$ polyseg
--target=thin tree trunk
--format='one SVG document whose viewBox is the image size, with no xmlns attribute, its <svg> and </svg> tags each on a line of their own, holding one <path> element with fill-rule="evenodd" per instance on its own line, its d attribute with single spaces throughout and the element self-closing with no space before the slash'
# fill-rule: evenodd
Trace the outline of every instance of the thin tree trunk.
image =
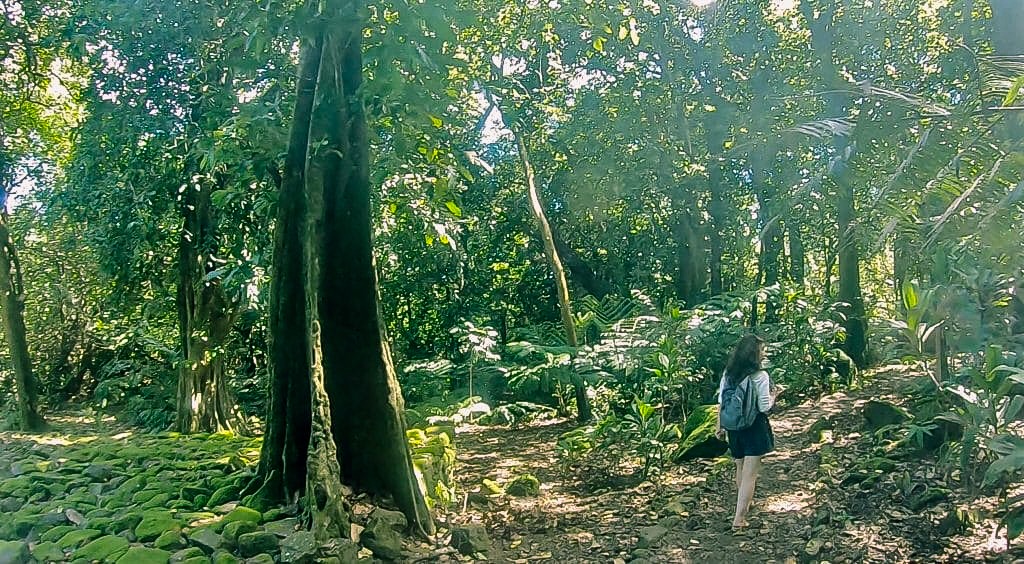
<svg viewBox="0 0 1024 564">
<path fill-rule="evenodd" d="M 835 160 L 831 167 L 830 175 L 837 188 L 837 219 L 838 227 L 837 250 L 839 265 L 839 287 L 838 300 L 843 304 L 839 311 L 845 316 L 844 325 L 846 334 L 843 349 L 859 367 L 865 367 L 867 360 L 867 325 L 866 314 L 861 290 L 859 252 L 854 228 L 856 223 L 856 193 L 850 173 L 854 149 L 847 136 L 836 136 L 833 142 Z M 845 82 L 834 64 L 835 28 L 843 22 L 836 21 L 839 14 L 837 1 L 833 0 L 816 12 L 810 3 L 804 2 L 799 5 L 811 31 L 811 46 L 819 60 L 821 81 L 833 91 L 828 97 L 827 110 L 829 118 L 846 117 L 853 98 L 841 88 Z"/>
<path fill-rule="evenodd" d="M 236 319 L 238 308 L 228 298 L 218 279 L 207 280 L 208 274 L 215 269 L 210 259 L 215 251 L 215 223 L 211 200 L 212 187 L 207 183 L 195 183 L 190 177 L 182 202 L 183 225 L 179 243 L 178 286 L 177 295 L 182 361 L 179 372 L 176 427 L 180 433 L 212 432 L 228 430 L 247 435 L 248 428 L 236 402 L 227 385 L 224 369 L 224 355 L 218 350 L 225 342 Z"/>
<path fill-rule="evenodd" d="M 723 164 L 717 156 L 713 156 L 709 171 L 709 185 L 710 197 L 709 208 L 712 226 L 709 231 L 710 249 L 709 265 L 710 269 L 710 294 L 714 296 L 722 293 L 724 288 L 723 284 L 722 263 L 724 251 L 723 235 L 726 219 L 725 206 L 723 198 Z"/>
<path fill-rule="evenodd" d="M 531 209 L 539 226 L 546 254 L 554 276 L 561 317 L 568 346 L 574 350 L 578 347 L 578 342 L 565 274 L 542 203 L 525 143 L 520 133 L 512 129 L 518 147 L 520 159 L 526 179 Z M 585 422 L 593 419 L 585 382 L 574 371 L 573 382 L 577 404 L 579 422 Z"/>
<path fill-rule="evenodd" d="M 2 312 L 4 329 L 14 370 L 18 409 L 18 421 L 22 430 L 35 432 L 46 429 L 46 424 L 38 411 L 37 383 L 32 368 L 24 319 L 24 304 L 25 296 L 20 267 L 7 224 L 6 211 L 0 210 L 0 292 L 3 296 Z"/>
<path fill-rule="evenodd" d="M 765 184 L 766 180 L 763 168 L 760 164 L 754 164 L 753 176 L 755 185 L 755 190 L 759 205 L 759 223 L 761 228 L 760 239 L 760 253 L 758 259 L 758 278 L 756 286 L 763 288 L 774 286 L 779 283 L 780 260 L 782 252 L 782 231 L 777 217 L 773 217 L 771 200 Z M 770 299 L 765 301 L 765 314 L 764 323 L 774 323 L 778 321 L 777 304 Z"/>
<path fill-rule="evenodd" d="M 787 223 L 787 234 L 789 245 L 789 279 L 801 287 L 804 283 L 806 274 L 805 273 L 806 255 L 799 223 L 795 218 L 791 218 Z"/>
</svg>

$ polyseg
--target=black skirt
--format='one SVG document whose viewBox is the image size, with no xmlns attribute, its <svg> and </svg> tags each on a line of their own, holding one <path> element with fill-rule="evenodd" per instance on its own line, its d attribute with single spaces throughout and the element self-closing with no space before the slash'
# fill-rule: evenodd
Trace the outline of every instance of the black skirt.
<svg viewBox="0 0 1024 564">
<path fill-rule="evenodd" d="M 734 459 L 740 459 L 749 456 L 762 456 L 774 451 L 775 445 L 774 436 L 768 418 L 765 414 L 759 413 L 751 427 L 738 431 L 728 431 L 728 441 L 730 451 Z"/>
</svg>

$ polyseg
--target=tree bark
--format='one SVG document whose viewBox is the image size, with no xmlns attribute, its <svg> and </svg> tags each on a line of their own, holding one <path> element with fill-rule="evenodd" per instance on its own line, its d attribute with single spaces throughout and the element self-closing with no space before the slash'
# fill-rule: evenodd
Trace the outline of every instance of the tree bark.
<svg viewBox="0 0 1024 564">
<path fill-rule="evenodd" d="M 576 281 L 587 293 L 599 299 L 614 292 L 614 288 L 606 281 L 600 278 L 589 264 L 580 257 L 578 253 L 560 237 L 557 231 L 552 232 L 554 240 L 556 251 L 570 272 L 572 280 Z"/>
<path fill-rule="evenodd" d="M 838 310 L 843 314 L 846 337 L 842 348 L 859 367 L 865 367 L 867 362 L 867 319 L 861 290 L 859 254 L 855 229 L 856 221 L 856 193 L 849 164 L 855 153 L 855 147 L 847 136 L 835 136 L 833 143 L 833 155 L 830 167 L 830 176 L 837 189 L 837 221 L 838 227 L 837 250 L 839 266 L 839 286 L 838 299 L 842 305 Z M 835 65 L 835 29 L 841 22 L 835 21 L 839 13 L 836 2 L 833 0 L 816 13 L 809 2 L 801 2 L 800 7 L 811 31 L 811 46 L 819 60 L 821 81 L 830 89 L 827 105 L 828 117 L 846 117 L 852 102 L 851 96 L 841 90 L 844 82 Z"/>
<path fill-rule="evenodd" d="M 675 289 L 677 297 L 688 307 L 692 307 L 702 302 L 704 289 L 707 282 L 706 275 L 706 262 L 707 250 L 693 214 L 691 210 L 687 209 L 676 213 L 676 223 L 672 231 L 675 240 L 676 262 Z"/>
<path fill-rule="evenodd" d="M 324 379 L 342 476 L 349 485 L 375 493 L 392 496 L 413 527 L 425 534 L 433 533 L 435 527 L 418 484 L 407 444 L 403 401 L 379 310 L 379 295 L 371 237 L 369 143 L 362 97 L 362 21 L 357 14 L 357 2 L 343 1 L 332 3 L 337 7 L 325 39 L 314 120 L 314 141 L 322 138 L 327 142 L 312 156 L 309 179 L 311 200 L 322 197 L 322 214 L 311 208 L 311 217 L 319 223 L 319 321 L 321 328 Z"/>
<path fill-rule="evenodd" d="M 797 219 L 791 218 L 787 223 L 787 236 L 789 244 L 789 279 L 801 287 L 804 283 L 806 274 L 806 254 L 802 236 L 800 229 L 800 224 Z"/>
<path fill-rule="evenodd" d="M 322 33 L 318 30 L 304 38 L 297 80 L 297 92 L 283 174 L 278 192 L 271 277 L 268 335 L 268 366 L 270 379 L 264 440 L 255 484 L 260 488 L 254 495 L 262 507 L 289 501 L 302 494 L 306 488 L 308 446 L 310 441 L 312 400 L 310 381 L 311 344 L 307 319 L 306 273 L 304 265 L 307 208 L 305 192 L 305 174 L 311 121 L 323 45 Z"/>
<path fill-rule="evenodd" d="M 526 179 L 531 209 L 539 226 L 546 254 L 554 276 L 561 318 L 566 336 L 567 345 L 572 349 L 576 349 L 578 342 L 565 273 L 556 247 L 551 229 L 545 213 L 525 143 L 520 133 L 512 128 L 518 149 L 520 160 Z M 592 414 L 586 384 L 574 371 L 573 382 L 578 411 L 577 415 L 580 422 L 586 422 L 592 420 Z"/>
<path fill-rule="evenodd" d="M 766 183 L 767 179 L 764 170 L 767 155 L 758 155 L 752 164 L 752 176 L 759 207 L 758 215 L 760 230 L 760 251 L 758 259 L 758 278 L 756 286 L 763 288 L 774 286 L 779 283 L 780 263 L 782 252 L 782 230 L 778 219 L 773 212 L 773 203 Z M 770 299 L 765 301 L 765 312 L 764 323 L 774 323 L 778 321 L 778 310 L 777 303 Z M 755 300 L 754 307 L 755 321 L 757 305 Z"/>
<path fill-rule="evenodd" d="M 228 430 L 247 435 L 249 429 L 227 385 L 221 348 L 229 335 L 236 319 L 239 307 L 231 302 L 218 279 L 207 279 L 216 268 L 211 259 L 216 251 L 215 219 L 211 201 L 212 185 L 189 177 L 182 200 L 183 225 L 179 241 L 177 302 L 182 363 L 179 369 L 176 427 L 180 433 L 212 432 Z"/>
<path fill-rule="evenodd" d="M 18 409 L 18 422 L 22 430 L 32 432 L 41 431 L 46 428 L 46 423 L 38 411 L 38 400 L 37 383 L 33 372 L 24 319 L 24 305 L 25 295 L 20 267 L 7 223 L 7 213 L 0 209 L 0 291 L 3 295 L 3 324 L 13 366 Z M 4 199 L 0 197 L 0 206 Z"/>
</svg>

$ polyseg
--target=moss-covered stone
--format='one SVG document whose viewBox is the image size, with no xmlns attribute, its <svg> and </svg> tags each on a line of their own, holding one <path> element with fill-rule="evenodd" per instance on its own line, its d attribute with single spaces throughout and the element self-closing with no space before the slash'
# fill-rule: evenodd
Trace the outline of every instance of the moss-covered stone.
<svg viewBox="0 0 1024 564">
<path fill-rule="evenodd" d="M 236 546 L 238 537 L 244 534 L 257 531 L 259 527 L 255 522 L 247 521 L 235 521 L 226 524 L 223 528 L 222 535 L 226 543 L 227 543 L 231 546 Z"/>
<path fill-rule="evenodd" d="M 181 523 L 172 516 L 169 512 L 163 511 L 151 511 L 143 514 L 143 518 L 133 531 L 140 542 L 146 542 L 153 541 L 161 535 L 168 531 L 180 532 L 182 527 Z"/>
<path fill-rule="evenodd" d="M 360 542 L 377 556 L 386 560 L 396 560 L 401 557 L 401 551 L 402 545 L 400 537 L 388 523 L 380 519 L 373 519 L 368 522 L 366 528 L 360 533 Z"/>
<path fill-rule="evenodd" d="M 212 493 L 206 505 L 213 507 L 233 501 L 238 501 L 240 494 L 240 488 L 236 485 L 230 484 L 219 488 Z"/>
<path fill-rule="evenodd" d="M 146 489 L 132 494 L 131 500 L 133 504 L 139 505 L 147 503 L 152 499 L 161 494 L 161 492 L 154 489 Z"/>
<path fill-rule="evenodd" d="M 540 492 L 540 480 L 531 474 L 521 474 L 512 480 L 505 489 L 507 494 L 517 497 L 536 497 Z"/>
<path fill-rule="evenodd" d="M 203 551 L 197 547 L 190 547 L 178 551 L 171 555 L 169 562 L 172 564 L 180 564 L 190 559 L 199 557 L 200 558 L 205 557 Z"/>
<path fill-rule="evenodd" d="M 229 552 L 223 550 L 219 550 L 213 554 L 210 560 L 212 564 L 240 564 L 240 560 Z"/>
<path fill-rule="evenodd" d="M 207 554 L 211 554 L 217 550 L 224 544 L 224 540 L 222 536 L 214 531 L 209 527 L 202 527 L 188 533 L 188 537 L 189 543 L 202 549 Z"/>
<path fill-rule="evenodd" d="M 0 563 L 21 564 L 27 564 L 32 562 L 32 557 L 27 543 L 22 541 L 0 541 Z"/>
<path fill-rule="evenodd" d="M 95 539 L 76 550 L 73 554 L 74 558 L 81 558 L 90 561 L 100 561 L 115 560 L 128 550 L 130 544 L 128 540 L 119 536 L 106 535 Z"/>
<path fill-rule="evenodd" d="M 220 531 L 230 523 L 240 521 L 247 521 L 258 525 L 262 519 L 262 514 L 251 508 L 243 506 L 238 506 L 225 515 L 214 528 L 215 531 Z"/>
<path fill-rule="evenodd" d="M 76 548 L 81 545 L 97 537 L 102 535 L 101 531 L 90 529 L 76 529 L 67 533 L 56 542 L 61 548 L 66 549 Z"/>
<path fill-rule="evenodd" d="M 154 542 L 154 547 L 161 549 L 171 551 L 177 550 L 185 547 L 185 542 L 180 532 L 175 531 L 167 531 L 160 535 Z"/>
<path fill-rule="evenodd" d="M 907 507 L 913 511 L 917 512 L 946 500 L 949 496 L 949 490 L 942 488 L 929 488 L 918 494 L 913 496 L 907 500 Z"/>
<path fill-rule="evenodd" d="M 164 550 L 145 547 L 131 547 L 127 552 L 116 561 L 116 564 L 169 564 L 170 553 Z"/>
<path fill-rule="evenodd" d="M 239 553 L 244 557 L 249 557 L 264 553 L 272 553 L 277 551 L 279 543 L 278 538 L 273 534 L 262 531 L 258 531 L 240 535 L 237 541 Z"/>
<path fill-rule="evenodd" d="M 142 520 L 143 516 L 142 513 L 136 512 L 130 512 L 116 517 L 115 516 L 108 526 L 108 530 L 112 530 L 115 534 L 125 530 L 134 530 Z"/>
<path fill-rule="evenodd" d="M 319 544 L 317 541 L 314 532 L 303 530 L 294 532 L 282 541 L 280 546 L 281 550 L 280 558 L 281 562 L 289 564 L 311 564 L 319 548 Z"/>
<path fill-rule="evenodd" d="M 172 496 L 166 493 L 159 493 L 151 498 L 147 501 L 141 504 L 141 509 L 151 509 L 163 507 L 171 502 Z"/>
<path fill-rule="evenodd" d="M 682 432 L 683 439 L 672 458 L 677 463 L 689 460 L 708 458 L 716 458 L 724 454 L 729 445 L 716 437 L 718 404 L 713 405 L 702 405 L 693 410 L 687 419 Z"/>
<path fill-rule="evenodd" d="M 897 425 L 910 419 L 910 415 L 903 409 L 890 403 L 878 400 L 869 400 L 864 406 L 862 411 L 865 421 L 865 428 L 870 431 L 875 431 L 889 425 Z"/>
<path fill-rule="evenodd" d="M 62 562 L 66 559 L 64 551 L 54 542 L 40 542 L 34 546 L 31 550 L 33 558 L 39 562 Z"/>
<path fill-rule="evenodd" d="M 55 527 L 44 532 L 39 537 L 40 541 L 47 542 L 55 542 L 61 539 L 64 535 L 77 529 L 78 528 L 70 525 L 63 525 Z"/>
</svg>

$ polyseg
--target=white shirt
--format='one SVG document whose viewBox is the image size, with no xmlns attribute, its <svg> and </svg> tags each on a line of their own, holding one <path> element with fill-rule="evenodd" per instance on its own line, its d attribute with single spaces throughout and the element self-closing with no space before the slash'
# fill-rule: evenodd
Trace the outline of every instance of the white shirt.
<svg viewBox="0 0 1024 564">
<path fill-rule="evenodd" d="M 760 370 L 749 376 L 757 398 L 758 408 L 761 413 L 766 413 L 773 407 L 773 400 L 770 393 L 771 382 L 770 377 L 765 370 Z M 726 385 L 726 378 L 724 372 L 720 382 L 718 393 L 719 402 L 721 401 L 721 397 Z"/>
</svg>

